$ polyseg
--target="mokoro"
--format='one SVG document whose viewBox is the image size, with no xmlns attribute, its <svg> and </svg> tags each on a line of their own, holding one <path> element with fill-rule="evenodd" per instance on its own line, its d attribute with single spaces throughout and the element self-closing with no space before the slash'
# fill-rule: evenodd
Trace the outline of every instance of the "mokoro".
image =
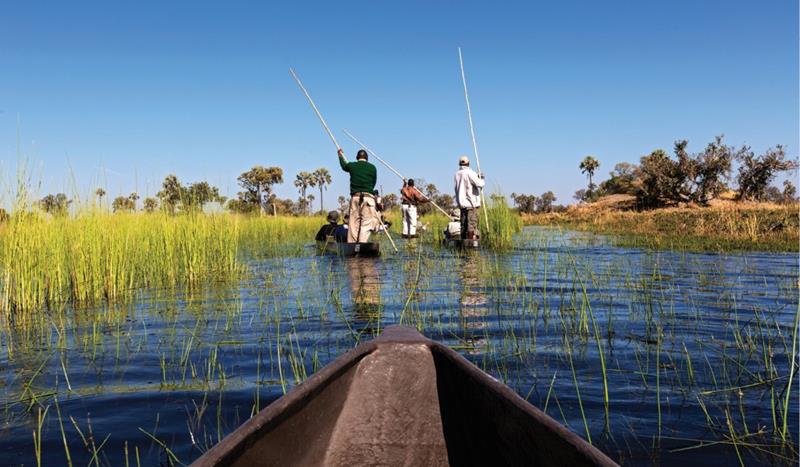
<svg viewBox="0 0 800 467">
<path fill-rule="evenodd" d="M 344 243 L 317 241 L 317 247 L 319 252 L 325 254 L 332 254 L 349 257 L 375 257 L 380 256 L 380 244 L 376 242 L 348 243 Z"/>
<path fill-rule="evenodd" d="M 464 239 L 443 239 L 444 245 L 451 248 L 466 249 L 478 249 L 480 246 L 480 239 L 472 239 L 468 240 Z"/>
<path fill-rule="evenodd" d="M 394 326 L 386 329 L 381 337 L 361 345 L 341 356 L 247 421 L 193 463 L 194 467 L 276 465 L 303 466 L 320 465 L 344 466 L 359 465 L 464 465 L 611 466 L 616 464 L 608 457 L 445 345 L 427 339 L 411 328 Z"/>
</svg>

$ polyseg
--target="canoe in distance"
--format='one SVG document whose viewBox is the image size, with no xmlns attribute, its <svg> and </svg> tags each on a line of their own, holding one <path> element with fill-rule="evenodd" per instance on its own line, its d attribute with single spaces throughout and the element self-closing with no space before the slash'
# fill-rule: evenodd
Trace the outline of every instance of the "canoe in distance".
<svg viewBox="0 0 800 467">
<path fill-rule="evenodd" d="M 429 340 L 409 327 L 391 326 L 377 339 L 362 344 L 341 356 L 247 421 L 193 463 L 195 467 L 278 465 L 300 466 L 319 465 L 345 466 L 358 465 L 524 465 L 547 466 L 616 466 L 611 459 L 445 345 Z"/>
<path fill-rule="evenodd" d="M 376 242 L 348 243 L 344 243 L 317 241 L 317 249 L 322 254 L 333 254 L 346 257 L 375 257 L 380 256 L 380 244 Z"/>
</svg>

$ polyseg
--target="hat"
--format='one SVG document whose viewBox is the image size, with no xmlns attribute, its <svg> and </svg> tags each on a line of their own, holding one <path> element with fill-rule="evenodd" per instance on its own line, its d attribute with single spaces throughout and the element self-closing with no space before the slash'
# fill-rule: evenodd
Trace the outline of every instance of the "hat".
<svg viewBox="0 0 800 467">
<path fill-rule="evenodd" d="M 459 165 L 462 166 L 469 166 L 469 160 L 467 156 L 461 156 L 459 159 Z"/>
<path fill-rule="evenodd" d="M 339 214 L 338 211 L 329 211 L 327 215 L 327 221 L 330 223 L 337 223 L 339 218 Z"/>
</svg>

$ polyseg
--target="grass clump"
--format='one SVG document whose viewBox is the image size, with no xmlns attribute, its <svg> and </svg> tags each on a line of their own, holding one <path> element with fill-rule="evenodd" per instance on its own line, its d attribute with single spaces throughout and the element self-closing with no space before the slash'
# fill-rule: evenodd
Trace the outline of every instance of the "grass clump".
<svg viewBox="0 0 800 467">
<path fill-rule="evenodd" d="M 52 307 L 58 304 L 69 303 L 75 306 L 91 306 L 103 301 L 116 301 L 130 297 L 134 291 L 144 288 L 169 288 L 181 285 L 191 287 L 205 279 L 222 279 L 234 276 L 241 270 L 237 255 L 239 240 L 239 222 L 224 215 L 193 215 L 171 216 L 164 214 L 111 214 L 94 210 L 71 216 L 50 216 L 35 212 L 22 213 L 14 216 L 0 228 L 0 264 L 3 270 L 0 285 L 0 308 L 8 318 L 13 311 L 15 320 L 22 320 L 27 313 Z"/>
</svg>

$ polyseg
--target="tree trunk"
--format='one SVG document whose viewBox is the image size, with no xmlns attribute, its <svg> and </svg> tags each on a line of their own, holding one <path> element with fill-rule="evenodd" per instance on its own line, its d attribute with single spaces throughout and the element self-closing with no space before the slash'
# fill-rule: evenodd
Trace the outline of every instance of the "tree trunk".
<svg viewBox="0 0 800 467">
<path fill-rule="evenodd" d="M 323 193 L 323 188 L 321 184 L 320 186 L 320 202 L 321 212 L 325 213 L 324 212 Z"/>
</svg>

